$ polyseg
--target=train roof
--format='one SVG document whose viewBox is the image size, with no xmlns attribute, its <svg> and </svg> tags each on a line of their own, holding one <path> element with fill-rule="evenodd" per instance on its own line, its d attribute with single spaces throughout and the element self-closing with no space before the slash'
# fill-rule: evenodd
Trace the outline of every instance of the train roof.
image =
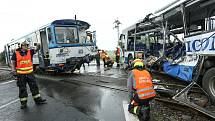
<svg viewBox="0 0 215 121">
<path fill-rule="evenodd" d="M 85 28 L 83 29 L 88 29 L 90 26 L 90 24 L 84 21 L 71 19 L 63 19 L 61 20 L 56 20 L 51 23 L 51 24 L 56 25 L 75 25 Z"/>
<path fill-rule="evenodd" d="M 48 24 L 43 26 L 38 29 L 37 29 L 34 31 L 21 37 L 17 39 L 15 39 L 7 43 L 8 44 L 14 43 L 15 42 L 24 37 L 28 36 L 30 34 L 34 33 L 39 30 L 47 27 L 51 25 L 57 25 L 55 26 L 60 25 L 58 26 L 63 25 L 75 25 L 79 26 L 84 29 L 86 30 L 87 29 L 90 27 L 90 24 L 84 21 L 71 19 L 59 19 L 61 20 L 56 20 Z"/>
</svg>

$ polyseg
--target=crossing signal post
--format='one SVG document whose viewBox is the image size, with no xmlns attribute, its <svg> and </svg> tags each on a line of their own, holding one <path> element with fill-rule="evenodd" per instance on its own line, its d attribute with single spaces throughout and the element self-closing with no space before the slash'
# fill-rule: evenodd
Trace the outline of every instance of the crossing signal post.
<svg viewBox="0 0 215 121">
<path fill-rule="evenodd" d="M 116 19 L 113 24 L 114 24 L 114 25 L 113 29 L 117 29 L 117 40 L 118 38 L 117 42 L 119 43 L 117 43 L 119 47 L 120 46 L 122 45 L 122 42 L 120 42 L 120 38 L 119 25 L 122 23 L 117 19 Z"/>
</svg>

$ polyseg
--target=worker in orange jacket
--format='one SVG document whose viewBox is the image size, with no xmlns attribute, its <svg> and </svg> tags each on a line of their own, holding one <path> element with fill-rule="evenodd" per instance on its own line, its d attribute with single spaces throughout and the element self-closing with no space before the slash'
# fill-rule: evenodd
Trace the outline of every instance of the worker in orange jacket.
<svg viewBox="0 0 215 121">
<path fill-rule="evenodd" d="M 12 61 L 12 67 L 13 75 L 16 75 L 17 79 L 17 85 L 19 88 L 19 96 L 21 104 L 21 109 L 23 109 L 27 108 L 27 97 L 28 97 L 26 84 L 28 83 L 30 90 L 32 93 L 32 95 L 36 104 L 42 104 L 46 103 L 46 100 L 42 98 L 39 92 L 39 89 L 35 78 L 33 74 L 33 64 L 32 60 L 33 54 L 37 51 L 33 49 L 28 49 L 28 45 L 27 42 L 23 42 L 22 44 L 21 42 L 21 47 L 14 52 L 11 59 Z M 38 48 L 37 50 L 39 50 Z M 39 46 L 38 47 L 39 49 Z"/>
<path fill-rule="evenodd" d="M 118 68 L 120 65 L 119 63 L 120 59 L 120 48 L 118 47 L 116 47 L 115 55 L 117 66 Z"/>
<path fill-rule="evenodd" d="M 129 91 L 129 97 L 130 103 L 128 109 L 129 112 L 135 114 L 140 118 L 142 118 L 142 120 L 146 121 L 150 119 L 150 102 L 156 95 L 156 93 L 154 89 L 153 88 L 152 78 L 150 74 L 147 70 L 144 70 L 144 63 L 140 60 L 135 60 L 134 63 L 134 67 L 132 71 L 130 71 L 127 84 Z"/>
<path fill-rule="evenodd" d="M 101 56 L 102 59 L 104 64 L 104 68 L 106 64 L 104 63 L 106 63 L 106 59 L 105 59 L 107 55 L 107 53 L 103 50 L 102 50 L 100 58 Z"/>
</svg>

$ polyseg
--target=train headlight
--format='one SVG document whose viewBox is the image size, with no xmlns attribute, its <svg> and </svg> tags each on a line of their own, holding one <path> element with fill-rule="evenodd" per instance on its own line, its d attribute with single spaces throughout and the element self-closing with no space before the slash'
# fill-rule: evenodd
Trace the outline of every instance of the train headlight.
<svg viewBox="0 0 215 121">
<path fill-rule="evenodd" d="M 60 50 L 59 48 L 59 53 L 69 53 L 69 52 L 68 48 L 61 48 Z"/>
<path fill-rule="evenodd" d="M 63 53 L 63 49 L 59 49 L 59 53 Z"/>
<path fill-rule="evenodd" d="M 93 48 L 92 46 L 90 50 L 92 51 L 90 52 L 92 52 L 96 51 L 95 50 L 94 46 Z"/>
</svg>

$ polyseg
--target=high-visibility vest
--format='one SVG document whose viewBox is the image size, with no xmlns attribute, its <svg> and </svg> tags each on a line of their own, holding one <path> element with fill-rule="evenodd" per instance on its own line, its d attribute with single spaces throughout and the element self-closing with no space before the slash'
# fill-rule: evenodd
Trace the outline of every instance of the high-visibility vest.
<svg viewBox="0 0 215 121">
<path fill-rule="evenodd" d="M 140 71 L 140 70 L 135 69 L 133 70 L 135 81 L 136 79 L 136 87 L 133 88 L 136 89 L 136 93 L 137 93 L 139 98 L 142 99 L 146 99 L 151 98 L 156 96 L 156 93 L 154 89 L 153 88 L 152 78 L 149 72 L 145 70 Z"/>
<path fill-rule="evenodd" d="M 27 52 L 27 55 L 21 56 L 20 52 L 18 51 L 16 51 L 16 60 L 17 58 L 16 63 L 17 61 L 16 68 L 17 74 L 28 74 L 33 72 L 33 65 L 31 56 L 30 51 L 29 49 Z"/>
<path fill-rule="evenodd" d="M 101 58 L 104 59 L 106 57 L 107 53 L 105 52 L 101 52 Z"/>
</svg>

